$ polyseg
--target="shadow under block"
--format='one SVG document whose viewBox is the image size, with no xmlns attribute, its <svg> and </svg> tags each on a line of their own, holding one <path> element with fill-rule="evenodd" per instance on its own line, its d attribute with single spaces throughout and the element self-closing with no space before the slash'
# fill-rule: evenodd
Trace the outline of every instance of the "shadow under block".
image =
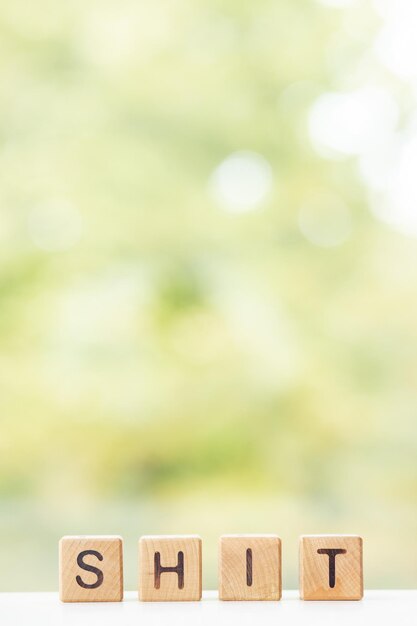
<svg viewBox="0 0 417 626">
<path fill-rule="evenodd" d="M 196 601 L 201 600 L 202 592 L 202 541 L 200 537 L 195 535 L 168 536 L 142 536 L 139 542 L 139 599 L 143 601 Z"/>
<path fill-rule="evenodd" d="M 219 545 L 219 600 L 239 601 L 254 600 L 280 600 L 282 591 L 281 572 L 281 539 L 275 535 L 225 535 L 220 538 Z"/>
<path fill-rule="evenodd" d="M 117 536 L 65 536 L 60 540 L 59 549 L 59 577 L 60 599 L 64 602 L 120 602 L 123 598 L 123 567 L 122 538 Z"/>
<path fill-rule="evenodd" d="M 354 535 L 312 535 L 300 537 L 300 598 L 306 600 L 360 600 L 363 596 L 363 571 L 362 538 Z"/>
</svg>

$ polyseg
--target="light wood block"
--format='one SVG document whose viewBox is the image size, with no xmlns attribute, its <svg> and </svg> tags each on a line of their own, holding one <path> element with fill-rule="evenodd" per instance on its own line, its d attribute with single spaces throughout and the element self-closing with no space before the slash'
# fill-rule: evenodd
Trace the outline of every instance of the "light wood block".
<svg viewBox="0 0 417 626">
<path fill-rule="evenodd" d="M 165 536 L 142 536 L 139 542 L 139 599 L 143 601 L 196 601 L 201 600 L 202 592 L 202 541 L 200 537 L 195 535 L 183 536 L 177 535 Z"/>
<path fill-rule="evenodd" d="M 275 535 L 225 535 L 220 538 L 219 547 L 219 599 L 224 600 L 280 600 L 282 591 L 281 562 L 281 539 Z"/>
<path fill-rule="evenodd" d="M 362 538 L 354 535 L 310 535 L 300 537 L 300 597 L 305 600 L 360 600 L 363 596 L 363 575 Z"/>
<path fill-rule="evenodd" d="M 123 567 L 122 538 L 118 536 L 65 536 L 59 541 L 59 577 L 60 599 L 64 602 L 120 602 L 123 598 Z"/>
</svg>

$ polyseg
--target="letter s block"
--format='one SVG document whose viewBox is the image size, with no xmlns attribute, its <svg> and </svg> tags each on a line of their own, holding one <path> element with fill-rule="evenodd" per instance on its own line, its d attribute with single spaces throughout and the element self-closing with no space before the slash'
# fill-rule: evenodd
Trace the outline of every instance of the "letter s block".
<svg viewBox="0 0 417 626">
<path fill-rule="evenodd" d="M 201 599 L 202 593 L 202 542 L 200 537 L 193 535 L 188 536 L 142 536 L 139 542 L 139 599 L 143 601 L 197 601 Z"/>
<path fill-rule="evenodd" d="M 362 538 L 354 535 L 310 535 L 300 537 L 300 598 L 306 600 L 360 600 L 363 596 Z"/>
<path fill-rule="evenodd" d="M 60 599 L 64 602 L 120 602 L 123 598 L 123 569 L 122 538 L 117 536 L 65 536 L 60 540 L 59 549 L 59 577 Z"/>
</svg>

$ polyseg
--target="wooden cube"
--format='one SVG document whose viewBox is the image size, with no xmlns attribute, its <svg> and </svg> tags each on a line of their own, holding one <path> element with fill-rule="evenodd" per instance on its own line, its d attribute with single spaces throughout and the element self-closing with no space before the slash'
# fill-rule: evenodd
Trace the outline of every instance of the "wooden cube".
<svg viewBox="0 0 417 626">
<path fill-rule="evenodd" d="M 117 536 L 65 536 L 60 540 L 59 549 L 59 576 L 60 598 L 63 602 L 120 602 L 123 598 L 123 567 L 122 538 Z"/>
<path fill-rule="evenodd" d="M 281 575 L 281 539 L 275 535 L 225 535 L 220 538 L 219 547 L 219 599 L 224 600 L 280 600 L 282 588 Z"/>
<path fill-rule="evenodd" d="M 184 536 L 180 535 L 165 536 L 142 536 L 139 542 L 139 599 L 143 601 L 194 601 L 201 600 L 202 592 L 202 539 L 195 535 Z"/>
<path fill-rule="evenodd" d="M 354 535 L 311 535 L 300 537 L 300 597 L 305 600 L 360 600 L 363 596 L 362 538 Z"/>
</svg>

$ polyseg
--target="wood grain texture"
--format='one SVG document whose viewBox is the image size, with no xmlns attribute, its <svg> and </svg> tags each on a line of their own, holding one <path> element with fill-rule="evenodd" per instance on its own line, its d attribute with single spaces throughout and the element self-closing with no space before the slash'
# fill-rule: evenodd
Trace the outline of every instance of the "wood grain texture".
<svg viewBox="0 0 417 626">
<path fill-rule="evenodd" d="M 362 538 L 354 535 L 311 535 L 300 537 L 300 598 L 306 600 L 360 600 L 363 596 L 363 575 Z"/>
<path fill-rule="evenodd" d="M 122 538 L 118 536 L 66 536 L 61 539 L 59 545 L 59 581 L 60 599 L 64 602 L 120 602 L 123 598 L 123 557 Z"/>
<path fill-rule="evenodd" d="M 275 535 L 225 535 L 220 538 L 219 545 L 219 599 L 224 600 L 234 601 L 241 600 L 280 600 L 282 591 L 281 564 L 281 539 Z"/>
<path fill-rule="evenodd" d="M 195 535 L 167 535 L 165 536 L 142 536 L 139 542 L 139 599 L 143 601 L 196 601 L 201 600 L 202 592 L 202 541 L 200 537 Z"/>
</svg>

